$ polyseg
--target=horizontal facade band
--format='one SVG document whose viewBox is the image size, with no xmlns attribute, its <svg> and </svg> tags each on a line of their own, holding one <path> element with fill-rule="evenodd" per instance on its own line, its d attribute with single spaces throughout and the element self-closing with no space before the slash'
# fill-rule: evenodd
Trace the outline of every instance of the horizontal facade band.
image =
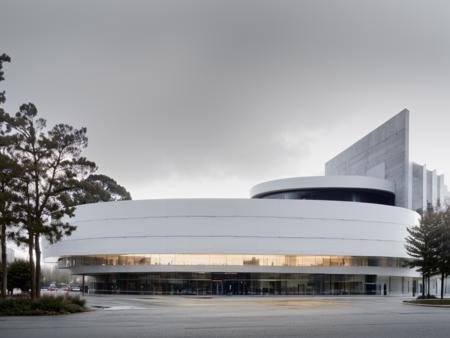
<svg viewBox="0 0 450 338">
<path fill-rule="evenodd" d="M 361 256 L 396 257 L 407 257 L 404 247 L 404 239 L 407 235 L 407 227 L 417 224 L 419 215 L 415 212 L 403 208 L 365 203 L 318 201 L 303 201 L 224 199 L 198 199 L 178 200 L 167 200 L 129 201 L 93 204 L 78 207 L 74 218 L 67 220 L 78 228 L 70 237 L 54 244 L 44 243 L 44 258 L 49 259 L 66 256 L 115 254 L 161 254 L 165 253 L 216 254 L 263 254 Z"/>
<path fill-rule="evenodd" d="M 407 268 L 364 267 L 281 267 L 253 266 L 249 265 L 241 266 L 205 266 L 201 265 L 197 266 L 158 265 L 136 266 L 108 266 L 86 266 L 71 268 L 71 273 L 77 275 L 94 275 L 101 274 L 128 273 L 132 274 L 137 273 L 177 272 L 182 273 L 186 272 L 199 273 L 269 273 L 292 274 L 319 274 L 344 275 L 348 274 L 361 275 L 391 276 L 404 277 L 420 277 L 420 274 L 414 270 Z"/>
</svg>

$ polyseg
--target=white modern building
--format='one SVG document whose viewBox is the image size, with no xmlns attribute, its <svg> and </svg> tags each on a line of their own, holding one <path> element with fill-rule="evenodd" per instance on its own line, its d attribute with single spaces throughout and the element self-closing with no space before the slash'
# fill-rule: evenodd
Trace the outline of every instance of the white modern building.
<svg viewBox="0 0 450 338">
<path fill-rule="evenodd" d="M 412 210 L 413 205 L 421 208 L 427 203 L 435 203 L 444 192 L 443 177 L 431 174 L 431 184 L 424 166 L 421 175 L 412 175 L 420 170 L 409 162 L 408 136 L 408 112 L 404 111 L 327 163 L 325 176 L 292 178 L 265 182 L 251 188 L 251 199 L 180 199 L 146 200 L 102 203 L 79 206 L 70 222 L 78 228 L 71 236 L 55 244 L 45 244 L 44 254 L 47 259 L 57 258 L 59 267 L 71 269 L 73 274 L 90 277 L 89 288 L 100 293 L 180 294 L 410 294 L 420 292 L 420 275 L 408 266 L 409 259 L 404 247 L 407 227 L 418 224 L 419 214 Z"/>
</svg>

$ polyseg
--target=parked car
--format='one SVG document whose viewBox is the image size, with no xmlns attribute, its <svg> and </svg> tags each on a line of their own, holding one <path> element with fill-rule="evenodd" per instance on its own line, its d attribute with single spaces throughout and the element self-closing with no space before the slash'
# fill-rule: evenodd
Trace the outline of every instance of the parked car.
<svg viewBox="0 0 450 338">
<path fill-rule="evenodd" d="M 70 289 L 71 291 L 75 292 L 79 292 L 81 291 L 81 287 L 78 285 L 73 285 L 75 286 L 71 286 Z"/>
</svg>

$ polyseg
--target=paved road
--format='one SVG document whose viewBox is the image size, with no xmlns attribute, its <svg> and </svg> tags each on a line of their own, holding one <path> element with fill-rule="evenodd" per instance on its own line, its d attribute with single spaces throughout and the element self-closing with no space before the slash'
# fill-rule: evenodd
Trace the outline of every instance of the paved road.
<svg viewBox="0 0 450 338">
<path fill-rule="evenodd" d="M 395 297 L 229 297 L 192 297 L 170 296 L 163 297 L 143 296 L 89 296 L 88 301 L 89 306 L 101 307 L 92 312 L 65 316 L 43 317 L 0 317 L 0 337 L 31 337 L 54 338 L 90 337 L 99 338 L 134 337 L 274 337 L 278 336 L 299 337 L 450 337 L 450 308 L 429 308 L 402 304 L 402 299 Z"/>
</svg>

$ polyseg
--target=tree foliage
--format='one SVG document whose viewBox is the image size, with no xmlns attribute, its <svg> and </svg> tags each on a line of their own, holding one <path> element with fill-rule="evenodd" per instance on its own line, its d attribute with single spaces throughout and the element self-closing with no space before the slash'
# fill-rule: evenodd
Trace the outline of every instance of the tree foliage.
<svg viewBox="0 0 450 338">
<path fill-rule="evenodd" d="M 439 212 L 439 222 L 437 225 L 438 228 L 437 232 L 436 255 L 436 274 L 440 275 L 441 281 L 441 298 L 445 297 L 444 296 L 444 281 L 446 277 L 450 275 L 450 208 L 447 207 Z"/>
<path fill-rule="evenodd" d="M 120 185 L 113 179 L 105 175 L 99 174 L 92 174 L 80 182 L 78 188 L 74 192 L 72 197 L 76 205 L 80 205 L 84 204 L 102 202 L 112 201 L 131 200 L 131 195 L 126 189 L 126 188 Z"/>
<path fill-rule="evenodd" d="M 3 63 L 10 62 L 11 62 L 11 60 L 9 56 L 3 53 L 4 54 L 0 55 L 0 82 L 4 80 L 4 74 L 3 67 Z M 0 94 L 0 104 L 3 104 L 5 101 L 6 100 L 5 95 L 5 91 L 1 91 Z M 2 109 L 0 106 L 0 111 L 2 111 Z"/>
<path fill-rule="evenodd" d="M 29 247 L 34 247 L 34 253 L 36 261 L 36 272 L 34 278 L 33 289 L 38 297 L 40 290 L 40 239 L 42 235 L 51 242 L 59 241 L 63 236 L 69 236 L 75 227 L 65 220 L 64 216 L 72 217 L 75 209 L 72 201 L 66 198 L 65 192 L 72 191 L 78 185 L 78 181 L 85 178 L 96 169 L 95 164 L 81 156 L 82 149 L 87 146 L 86 128 L 77 129 L 67 124 L 57 124 L 49 130 L 46 126 L 46 120 L 38 117 L 37 108 L 31 103 L 22 105 L 14 117 L 5 113 L 3 121 L 15 134 L 17 140 L 14 145 L 14 157 L 23 169 L 24 173 L 19 188 L 19 193 L 24 197 L 23 210 L 22 230 L 26 237 L 17 236 L 28 243 Z M 33 265 L 32 257 L 33 253 L 29 251 L 30 261 Z"/>
<path fill-rule="evenodd" d="M 97 168 L 94 162 L 88 160 L 81 155 L 88 143 L 86 128 L 77 128 L 63 123 L 48 127 L 46 120 L 38 116 L 38 110 L 32 102 L 20 106 L 19 111 L 13 115 L 6 112 L 0 107 L 0 223 L 2 227 L 2 245 L 6 245 L 6 228 L 10 225 L 14 225 L 14 230 L 10 235 L 18 243 L 27 244 L 31 273 L 31 298 L 39 297 L 40 288 L 41 260 L 40 240 L 43 236 L 52 243 L 60 240 L 65 236 L 69 236 L 76 228 L 68 221 L 74 214 L 75 206 L 79 204 L 103 201 L 132 199 L 130 194 L 114 180 L 104 175 L 93 175 Z M 4 74 L 2 68 L 3 62 L 10 62 L 9 57 L 3 54 L 0 58 L 0 82 Z M 0 92 L 0 104 L 5 101 L 4 92 Z"/>
<path fill-rule="evenodd" d="M 1 286 L 1 294 L 2 298 L 6 298 L 7 270 L 7 238 L 11 236 L 13 231 L 14 225 L 17 224 L 20 213 L 20 206 L 23 201 L 20 194 L 17 192 L 18 188 L 19 178 L 23 173 L 22 169 L 15 160 L 12 153 L 14 145 L 17 140 L 15 136 L 11 134 L 11 129 L 8 125 L 0 123 L 0 238 L 1 266 L 2 278 L 0 282 Z M 11 61 L 8 55 L 4 54 L 0 56 L 0 81 L 4 81 L 3 63 Z M 5 101 L 5 90 L 0 93 L 0 122 L 6 115 L 2 105 Z"/>
<path fill-rule="evenodd" d="M 2 287 L 1 292 L 2 298 L 6 298 L 7 270 L 7 239 L 13 237 L 16 229 L 16 224 L 18 224 L 21 217 L 21 206 L 23 202 L 22 196 L 18 193 L 19 179 L 23 173 L 21 168 L 9 155 L 5 147 L 0 147 L 0 230 L 1 263 L 2 278 L 1 283 Z M 0 139 L 2 139 L 1 134 Z"/>
<path fill-rule="evenodd" d="M 429 208 L 422 216 L 419 224 L 407 229 L 409 235 L 406 238 L 406 243 L 405 247 L 407 252 L 412 258 L 410 262 L 410 266 L 417 269 L 422 274 L 423 282 L 422 295 L 425 296 L 425 279 L 428 283 L 428 287 L 427 296 L 430 297 L 430 278 L 435 275 L 441 275 L 441 298 L 443 298 L 444 290 L 444 280 L 450 273 L 450 209 L 448 206 L 444 208 Z"/>
<path fill-rule="evenodd" d="M 22 260 L 18 260 L 11 262 L 8 266 L 8 289 L 11 294 L 13 289 L 18 288 L 23 292 L 28 292 L 31 288 L 31 265 L 29 261 Z"/>
</svg>

